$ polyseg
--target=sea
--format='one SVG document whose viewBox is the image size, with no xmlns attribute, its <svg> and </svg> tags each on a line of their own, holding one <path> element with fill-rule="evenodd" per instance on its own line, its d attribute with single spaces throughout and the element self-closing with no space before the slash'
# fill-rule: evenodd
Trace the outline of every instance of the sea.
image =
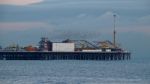
<svg viewBox="0 0 150 84">
<path fill-rule="evenodd" d="M 131 60 L 117 61 L 110 61 L 82 60 L 1 60 L 0 63 L 0 84 L 150 84 L 150 60 L 148 59 L 136 59 L 132 58 Z"/>
</svg>

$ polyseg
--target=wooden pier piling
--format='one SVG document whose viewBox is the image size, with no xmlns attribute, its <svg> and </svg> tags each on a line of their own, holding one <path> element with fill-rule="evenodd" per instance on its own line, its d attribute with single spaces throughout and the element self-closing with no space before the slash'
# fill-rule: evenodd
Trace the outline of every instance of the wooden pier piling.
<svg viewBox="0 0 150 84">
<path fill-rule="evenodd" d="M 0 60 L 130 60 L 130 53 L 128 52 L 108 52 L 110 53 L 106 52 L 0 52 Z"/>
</svg>

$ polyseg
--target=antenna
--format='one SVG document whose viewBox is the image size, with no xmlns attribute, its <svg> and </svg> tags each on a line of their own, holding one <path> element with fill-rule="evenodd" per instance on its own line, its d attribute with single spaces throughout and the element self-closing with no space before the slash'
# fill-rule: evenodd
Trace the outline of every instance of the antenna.
<svg viewBox="0 0 150 84">
<path fill-rule="evenodd" d="M 115 49 L 116 47 L 116 14 L 113 15 L 114 19 L 114 24 L 113 37 L 113 44 Z"/>
</svg>

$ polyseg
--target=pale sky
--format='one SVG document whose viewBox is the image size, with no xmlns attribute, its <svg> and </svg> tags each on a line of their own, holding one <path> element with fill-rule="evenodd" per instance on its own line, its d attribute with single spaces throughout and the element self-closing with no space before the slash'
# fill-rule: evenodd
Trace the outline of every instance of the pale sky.
<svg viewBox="0 0 150 84">
<path fill-rule="evenodd" d="M 113 14 L 115 13 L 117 16 L 116 28 L 117 30 L 117 41 L 125 48 L 132 51 L 136 54 L 141 55 L 145 53 L 146 56 L 150 55 L 149 51 L 150 49 L 150 0 L 0 0 L 0 45 L 7 46 L 12 43 L 17 43 L 24 46 L 30 44 L 36 45 L 40 39 L 40 37 L 46 36 L 53 41 L 63 40 L 67 38 L 74 39 L 84 39 L 92 41 L 95 40 L 112 40 L 113 20 Z"/>
</svg>

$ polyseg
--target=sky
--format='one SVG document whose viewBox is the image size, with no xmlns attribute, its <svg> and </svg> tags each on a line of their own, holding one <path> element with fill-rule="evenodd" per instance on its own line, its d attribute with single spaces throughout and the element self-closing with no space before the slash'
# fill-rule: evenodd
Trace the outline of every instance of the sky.
<svg viewBox="0 0 150 84">
<path fill-rule="evenodd" d="M 73 39 L 83 39 L 87 40 L 92 41 L 112 40 L 113 22 L 113 14 L 116 14 L 116 22 L 117 38 L 117 42 L 124 48 L 131 51 L 135 55 L 141 56 L 143 55 L 149 57 L 150 53 L 149 51 L 150 49 L 150 0 L 0 0 L 0 45 L 4 46 L 8 46 L 11 44 L 15 43 L 19 44 L 23 46 L 30 45 L 37 45 L 41 37 L 48 37 L 52 41 L 60 41 L 68 38 Z"/>
</svg>

